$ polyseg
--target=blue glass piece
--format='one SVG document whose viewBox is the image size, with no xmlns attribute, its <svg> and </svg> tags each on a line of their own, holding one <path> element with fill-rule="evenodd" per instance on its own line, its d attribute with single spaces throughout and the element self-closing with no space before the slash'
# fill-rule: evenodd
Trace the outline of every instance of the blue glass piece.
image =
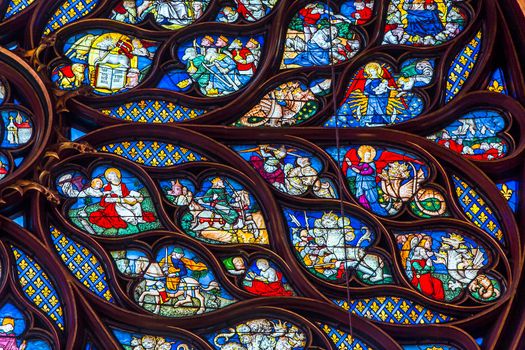
<svg viewBox="0 0 525 350">
<path fill-rule="evenodd" d="M 482 31 L 480 30 L 475 36 L 455 57 L 448 71 L 445 89 L 445 103 L 450 102 L 461 90 L 468 79 L 474 68 L 478 58 L 482 45 Z"/>
<path fill-rule="evenodd" d="M 110 302 L 114 301 L 111 291 L 110 291 L 103 265 L 89 249 L 66 235 L 54 227 L 50 225 L 50 236 L 59 256 L 64 264 L 70 271 L 72 275 L 76 278 L 86 287 L 101 298 Z"/>
<path fill-rule="evenodd" d="M 103 145 L 98 148 L 99 151 L 116 154 L 120 156 L 142 165 L 157 167 L 167 167 L 190 162 L 205 161 L 207 158 L 192 150 L 185 147 L 162 142 L 154 141 L 141 140 L 139 141 L 131 141 L 119 142 Z"/>
<path fill-rule="evenodd" d="M 376 127 L 400 123 L 415 118 L 423 112 L 425 105 L 423 98 L 412 89 L 429 85 L 433 81 L 435 59 L 409 59 L 403 62 L 399 74 L 388 64 L 374 61 L 359 68 L 350 81 L 343 101 L 334 115 L 323 126 L 328 127 L 341 127 L 345 128 L 366 127 Z"/>
<path fill-rule="evenodd" d="M 18 215 L 10 217 L 10 219 L 16 223 L 20 226 L 22 227 L 26 227 L 26 222 L 25 217 L 22 213 L 22 215 Z"/>
<path fill-rule="evenodd" d="M 507 201 L 512 211 L 516 214 L 519 202 L 519 195 L 518 197 L 519 192 L 520 182 L 518 181 L 513 180 L 501 183 L 498 183 L 497 186 L 503 196 Z"/>
<path fill-rule="evenodd" d="M 80 130 L 75 128 L 71 128 L 70 131 L 70 137 L 72 141 L 74 141 L 86 135 L 86 133 Z"/>
<path fill-rule="evenodd" d="M 500 93 L 504 95 L 508 95 L 507 85 L 505 80 L 505 76 L 502 69 L 500 68 L 496 68 L 492 73 L 487 89 L 489 91 L 497 93 Z"/>
<path fill-rule="evenodd" d="M 167 100 L 157 99 L 144 99 L 123 104 L 105 108 L 100 110 L 105 115 L 115 118 L 129 121 L 147 123 L 176 123 L 194 119 L 206 113 L 206 109 L 191 108 L 171 102 Z"/>
<path fill-rule="evenodd" d="M 87 15 L 94 10 L 94 9 L 98 4 L 99 0 L 66 0 L 59 6 L 51 17 L 46 25 L 43 34 L 47 35 L 53 32 L 66 25 L 76 21 Z"/>
<path fill-rule="evenodd" d="M 507 155 L 509 148 L 508 142 L 499 135 L 505 130 L 507 124 L 506 119 L 501 112 L 493 110 L 483 109 L 476 109 L 465 114 L 444 128 L 429 136 L 427 138 L 452 151 L 459 154 L 468 159 L 488 161 L 500 159 Z"/>
<path fill-rule="evenodd" d="M 410 325 L 423 324 L 434 324 L 452 322 L 455 318 L 432 310 L 411 300 L 394 296 L 382 296 L 380 297 L 366 298 L 353 300 L 349 303 L 345 300 L 332 300 L 335 304 L 348 311 L 349 310 L 354 314 L 371 320 L 377 322 L 397 324 L 406 324 Z"/>
<path fill-rule="evenodd" d="M 479 227 L 504 245 L 505 243 L 505 239 L 499 221 L 496 217 L 491 207 L 482 197 L 477 191 L 466 182 L 454 174 L 452 177 L 454 184 L 457 201 L 460 205 L 468 219 L 477 226 Z"/>
<path fill-rule="evenodd" d="M 11 0 L 8 5 L 7 8 L 6 12 L 4 16 L 4 20 L 14 16 L 24 10 L 36 1 L 34 0 Z"/>
<path fill-rule="evenodd" d="M 60 299 L 56 290 L 48 276 L 37 262 L 30 257 L 22 250 L 12 245 L 11 247 L 16 263 L 19 284 L 26 298 L 38 308 L 52 319 L 59 329 L 64 330 L 64 324 L 63 311 Z"/>
<path fill-rule="evenodd" d="M 336 349 L 349 349 L 371 350 L 374 349 L 366 343 L 360 339 L 346 332 L 340 330 L 327 324 L 318 323 L 318 325 L 321 329 L 333 343 L 336 347 Z"/>
<path fill-rule="evenodd" d="M 28 338 L 25 334 L 29 325 L 25 316 L 19 308 L 10 302 L 3 304 L 0 308 L 0 348 L 7 350 L 16 350 L 20 349 L 35 350 L 50 350 L 52 349 L 49 343 L 44 340 Z"/>
<path fill-rule="evenodd" d="M 168 90 L 176 92 L 184 92 L 189 90 L 193 86 L 193 81 L 189 74 L 183 70 L 177 69 L 175 70 L 171 70 L 165 73 L 159 82 L 157 83 L 156 88 Z"/>
</svg>

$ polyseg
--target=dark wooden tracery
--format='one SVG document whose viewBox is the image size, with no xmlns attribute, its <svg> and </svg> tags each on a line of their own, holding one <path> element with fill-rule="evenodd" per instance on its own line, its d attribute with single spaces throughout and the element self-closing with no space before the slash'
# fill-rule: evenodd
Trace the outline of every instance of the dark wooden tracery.
<svg viewBox="0 0 525 350">
<path fill-rule="evenodd" d="M 463 5 L 470 17 L 467 27 L 457 38 L 441 46 L 428 48 L 380 46 L 388 1 L 376 1 L 375 19 L 358 29 L 367 46 L 350 61 L 330 67 L 312 67 L 279 71 L 287 22 L 306 1 L 280 1 L 270 14 L 256 23 L 223 24 L 211 23 L 221 1 L 211 1 L 205 15 L 190 26 L 171 32 L 155 24 L 152 18 L 133 26 L 105 20 L 116 1 L 102 0 L 91 14 L 42 40 L 43 27 L 58 4 L 41 0 L 7 22 L 0 22 L 0 44 L 15 40 L 21 45 L 16 54 L 0 47 L 0 74 L 17 93 L 34 120 L 36 133 L 26 159 L 16 171 L 0 181 L 0 221 L 2 266 L 1 299 L 10 298 L 30 311 L 28 321 L 35 325 L 35 333 L 49 340 L 58 349 L 81 349 L 88 340 L 101 349 L 119 348 L 109 327 L 183 339 L 201 349 L 213 349 L 202 336 L 252 317 L 278 317 L 301 325 L 309 337 L 308 346 L 328 349 L 334 346 L 315 322 L 323 322 L 352 333 L 375 348 L 400 349 L 402 344 L 423 343 L 450 344 L 462 349 L 479 349 L 474 339 L 483 337 L 483 349 L 525 349 L 525 303 L 520 297 L 523 292 L 525 205 L 525 83 L 522 72 L 525 55 L 525 22 L 516 0 L 468 1 Z M 340 190 L 342 200 L 316 199 L 310 192 L 300 198 L 283 194 L 265 182 L 250 165 L 228 146 L 237 144 L 286 143 L 309 151 L 323 160 L 323 175 L 342 185 L 340 168 L 322 149 L 326 146 L 336 146 L 336 137 L 342 145 L 368 144 L 387 145 L 416 154 L 427 162 L 432 173 L 427 183 L 444 191 L 451 218 L 417 219 L 405 208 L 398 215 L 383 219 L 362 209 L 345 185 Z M 132 287 L 135 282 L 119 273 L 109 255 L 111 250 L 137 246 L 151 254 L 161 245 L 175 242 L 199 252 L 224 287 L 239 301 L 221 310 L 199 316 L 169 319 L 151 314 L 134 303 Z M 489 248 L 490 269 L 506 282 L 501 298 L 490 304 L 473 303 L 466 295 L 453 303 L 440 303 L 418 293 L 404 276 L 392 231 L 410 231 L 425 228 L 456 228 Z M 349 284 L 328 282 L 310 274 L 294 256 L 282 207 L 337 209 L 341 208 L 373 226 L 378 236 L 371 250 L 382 255 L 393 266 L 395 285 L 368 286 L 351 277 Z M 163 197 L 157 181 L 181 175 L 193 177 L 197 182 L 208 174 L 223 174 L 238 180 L 257 198 L 269 229 L 270 245 L 214 245 L 193 239 L 184 233 L 175 219 L 176 211 Z M 99 164 L 115 164 L 133 173 L 142 181 L 153 198 L 162 227 L 157 230 L 124 237 L 89 236 L 66 220 L 68 201 L 58 197 L 53 186 L 57 176 L 68 168 L 90 173 L 90 168 Z M 436 77 L 429 86 L 418 90 L 425 100 L 425 111 L 419 118 L 383 128 L 334 130 L 320 127 L 334 112 L 334 101 L 340 102 L 353 73 L 372 58 L 387 61 L 395 70 L 406 57 L 436 57 Z M 86 87 L 76 92 L 59 92 L 48 77 L 53 66 L 62 61 L 61 46 L 70 34 L 93 28 L 106 28 L 161 42 L 149 75 L 134 90 L 113 96 L 96 96 Z M 216 33 L 236 35 L 263 34 L 266 41 L 260 65 L 252 81 L 243 90 L 221 98 L 205 98 L 195 88 L 182 94 L 153 88 L 167 68 L 179 65 L 175 51 L 179 43 L 202 33 Z M 237 128 L 228 126 L 245 113 L 271 89 L 292 78 L 307 81 L 314 77 L 335 78 L 333 95 L 321 98 L 321 111 L 299 127 L 283 129 Z M 494 161 L 470 161 L 424 138 L 470 110 L 487 107 L 503 112 L 510 124 L 502 134 L 510 143 L 509 155 Z M 354 298 L 390 295 L 408 298 L 435 311 L 458 317 L 455 321 L 444 324 L 407 326 L 374 322 L 349 314 L 329 301 L 333 298 L 346 299 L 348 293 Z M 12 256 L 9 252 L 10 241 L 31 253 L 52 279 L 64 305 L 65 331 L 60 331 L 18 291 Z M 103 301 L 82 286 L 62 263 L 49 238 L 49 224 L 55 225 L 89 248 L 104 266 L 116 304 Z M 241 289 L 239 279 L 226 274 L 219 258 L 236 254 L 249 259 L 267 255 L 280 267 L 299 296 L 282 298 L 257 297 Z M 100 145 L 132 139 L 155 140 L 188 146 L 208 157 L 208 161 L 163 168 L 141 166 L 117 156 L 94 151 Z M 97 109 L 147 97 L 165 99 L 192 107 L 209 109 L 203 116 L 179 124 L 161 125 L 132 123 L 102 115 Z M 504 246 L 468 221 L 453 195 L 452 173 L 469 182 L 494 208 L 505 236 Z M 456 53 L 467 44 L 481 27 L 484 33 L 482 51 L 472 74 L 459 94 L 448 104 L 442 103 L 447 71 Z M 508 179 L 520 179 L 518 214 L 514 215 L 494 184 Z M 504 69 L 509 96 L 484 91 L 491 71 L 499 66 Z M 67 138 L 72 127 L 89 133 L 73 143 Z M 23 229 L 8 218 L 23 213 L 28 225 Z M 339 3 L 328 2 L 337 10 Z"/>
</svg>

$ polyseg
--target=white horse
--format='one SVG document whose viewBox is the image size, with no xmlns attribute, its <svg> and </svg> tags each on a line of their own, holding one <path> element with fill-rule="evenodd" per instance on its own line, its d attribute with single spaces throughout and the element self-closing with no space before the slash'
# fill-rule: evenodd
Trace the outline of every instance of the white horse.
<svg viewBox="0 0 525 350">
<path fill-rule="evenodd" d="M 188 204 L 189 210 L 193 217 L 192 226 L 192 230 L 196 232 L 203 231 L 211 227 L 220 230 L 228 231 L 233 230 L 241 230 L 246 229 L 253 234 L 256 240 L 259 236 L 259 229 L 252 216 L 246 212 L 250 205 L 251 204 L 248 191 L 243 190 L 233 192 L 233 203 L 230 204 L 230 208 L 236 211 L 238 215 L 237 220 L 232 224 L 227 223 L 222 216 L 214 211 L 205 208 L 205 207 L 193 200 Z M 224 210 L 229 209 L 225 207 Z"/>
<path fill-rule="evenodd" d="M 139 305 L 143 307 L 145 296 L 154 296 L 155 306 L 154 313 L 159 314 L 160 311 L 161 299 L 159 288 L 165 288 L 166 276 L 158 262 L 150 262 L 144 259 L 135 261 L 137 274 L 144 272 L 144 276 L 146 287 L 138 299 Z M 183 300 L 179 300 L 173 305 L 176 307 L 191 304 L 193 305 L 192 297 L 198 298 L 200 304 L 199 308 L 195 314 L 200 314 L 205 312 L 205 299 L 201 292 L 203 291 L 220 290 L 219 284 L 214 280 L 205 288 L 196 279 L 189 277 L 181 277 L 176 294 L 167 294 L 172 299 L 177 299 L 182 296 Z"/>
</svg>

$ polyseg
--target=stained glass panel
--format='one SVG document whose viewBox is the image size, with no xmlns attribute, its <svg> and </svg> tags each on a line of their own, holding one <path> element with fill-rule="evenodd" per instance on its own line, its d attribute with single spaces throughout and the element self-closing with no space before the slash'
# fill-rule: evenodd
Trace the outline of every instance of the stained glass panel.
<svg viewBox="0 0 525 350">
<path fill-rule="evenodd" d="M 148 350 L 333 350 L 337 349 L 518 350 L 525 348 L 525 305 L 522 300 L 525 155 L 524 15 L 517 0 L 216 0 L 0 0 L 0 350 L 103 349 Z"/>
</svg>

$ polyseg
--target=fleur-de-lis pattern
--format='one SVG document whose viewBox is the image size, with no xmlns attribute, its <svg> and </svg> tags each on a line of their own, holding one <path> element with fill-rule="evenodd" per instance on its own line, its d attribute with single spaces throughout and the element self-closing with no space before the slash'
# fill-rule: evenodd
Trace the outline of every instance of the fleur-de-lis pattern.
<svg viewBox="0 0 525 350">
<path fill-rule="evenodd" d="M 0 347 L 34 349 L 244 349 L 436 349 L 513 348 L 523 309 L 519 282 L 524 266 L 521 228 L 525 146 L 523 55 L 514 0 L 341 0 L 336 2 L 257 0 L 210 1 L 146 0 L 0 0 L 0 308 Z"/>
</svg>

